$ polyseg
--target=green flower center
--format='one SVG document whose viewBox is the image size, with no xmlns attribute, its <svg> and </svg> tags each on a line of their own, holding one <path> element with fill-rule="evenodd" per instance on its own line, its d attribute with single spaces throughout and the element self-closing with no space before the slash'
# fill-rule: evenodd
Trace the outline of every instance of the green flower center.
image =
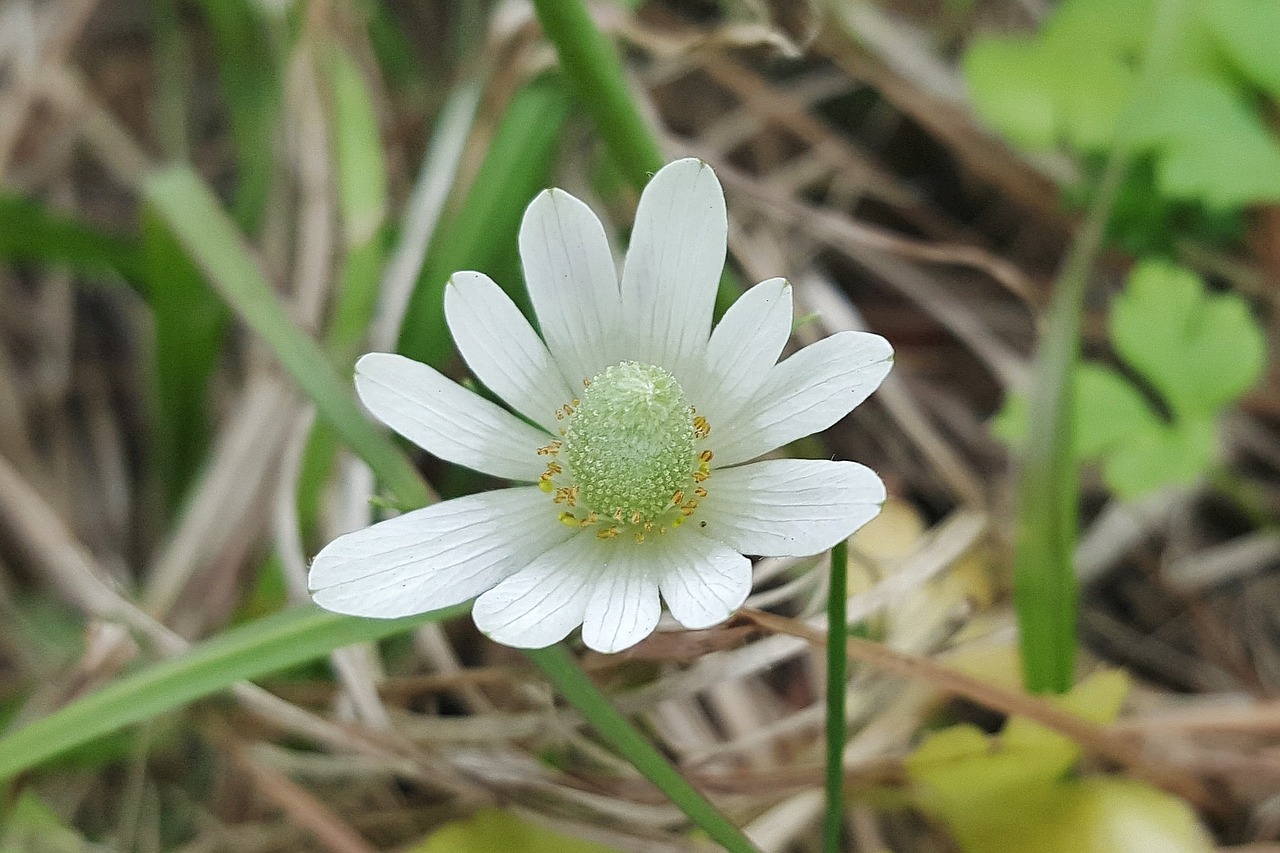
<svg viewBox="0 0 1280 853">
<path fill-rule="evenodd" d="M 564 507 L 559 519 L 568 526 L 596 527 L 596 536 L 610 539 L 625 531 L 642 543 L 648 534 L 680 526 L 708 493 L 702 484 L 710 477 L 711 450 L 698 450 L 697 443 L 708 436 L 711 427 L 689 403 L 676 379 L 661 367 L 628 361 L 611 366 L 586 382 L 582 397 L 563 406 L 555 415 L 565 423 L 562 439 L 538 450 L 538 454 L 552 458 L 538 484 Z"/>
<path fill-rule="evenodd" d="M 624 361 L 607 369 L 592 379 L 570 419 L 565 434 L 564 451 L 579 488 L 578 501 L 603 516 L 613 516 L 653 518 L 670 506 L 672 496 L 688 483 L 695 463 L 693 411 L 675 377 L 660 367 Z"/>
</svg>

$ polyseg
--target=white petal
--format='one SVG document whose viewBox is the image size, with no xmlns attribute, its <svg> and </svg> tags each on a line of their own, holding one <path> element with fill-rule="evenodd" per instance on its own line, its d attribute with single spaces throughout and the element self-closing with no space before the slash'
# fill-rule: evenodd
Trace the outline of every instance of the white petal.
<svg viewBox="0 0 1280 853">
<path fill-rule="evenodd" d="M 591 649 L 605 653 L 614 653 L 628 648 L 648 636 L 656 627 L 661 611 L 656 573 L 658 562 L 656 550 L 621 538 L 600 544 L 597 550 L 604 559 L 604 569 L 596 576 L 586 607 L 583 624 L 583 641 Z"/>
<path fill-rule="evenodd" d="M 444 308 L 452 336 L 462 356 L 476 377 L 514 409 L 554 433 L 559 428 L 553 412 L 575 397 L 544 344 L 506 293 L 486 275 L 476 272 L 457 272 L 451 278 L 444 295 Z"/>
<path fill-rule="evenodd" d="M 503 409 L 454 383 L 430 367 L 399 355 L 383 353 L 371 353 L 362 357 L 356 364 L 356 387 L 361 400 L 373 415 L 404 437 L 440 458 L 493 476 L 526 481 L 535 481 L 545 468 L 535 451 L 550 440 L 549 435 L 522 421 Z"/>
<path fill-rule="evenodd" d="M 684 159 L 669 164 L 656 173 L 641 195 L 622 278 L 623 315 L 629 335 L 628 357 L 671 368 L 700 355 L 707 344 L 715 295 L 726 256 L 727 220 L 723 191 L 711 167 L 697 159 Z"/>
<path fill-rule="evenodd" d="M 357 616 L 395 618 L 449 607 L 479 595 L 574 533 L 557 521 L 554 505 L 534 486 L 476 494 L 432 505 L 339 537 L 324 548 L 313 562 L 308 581 L 315 602 L 328 610 Z"/>
<path fill-rule="evenodd" d="M 698 530 L 740 552 L 764 556 L 807 556 L 823 552 L 850 535 L 878 514 L 887 494 L 877 474 L 859 463 L 815 460 L 766 460 L 735 468 L 715 471 L 707 483 L 708 493 L 691 520 L 707 524 Z"/>
<path fill-rule="evenodd" d="M 598 558 L 595 537 L 589 534 L 577 533 L 559 525 L 571 538 L 537 558 L 519 572 L 479 597 L 473 609 L 473 619 L 480 630 L 497 642 L 520 648 L 543 648 L 561 640 L 583 621 L 593 580 L 604 567 Z"/>
<path fill-rule="evenodd" d="M 811 345 L 770 369 L 764 384 L 741 411 L 740 417 L 726 424 L 712 423 L 712 443 L 716 465 L 733 465 L 759 456 L 787 443 L 827 428 L 846 415 L 880 385 L 892 365 L 893 349 L 883 337 L 869 333 L 845 331 Z"/>
<path fill-rule="evenodd" d="M 519 235 L 519 248 L 526 284 L 545 340 L 572 389 L 620 359 L 618 333 L 621 328 L 621 305 L 613 257 L 601 223 L 587 206 L 565 191 L 552 188 L 537 195 L 524 214 Z"/>
<path fill-rule="evenodd" d="M 716 326 L 710 338 L 705 359 L 705 377 L 696 388 L 686 389 L 699 410 L 710 420 L 713 430 L 718 423 L 729 423 L 751 397 L 764 383 L 792 332 L 792 296 L 790 284 L 784 278 L 774 278 L 756 285 L 736 300 Z"/>
<path fill-rule="evenodd" d="M 750 560 L 718 541 L 703 536 L 699 531 L 685 529 L 676 534 L 664 536 L 661 540 L 670 540 L 670 545 L 663 557 L 663 564 L 659 569 L 659 584 L 672 616 L 686 628 L 699 630 L 727 620 L 745 601 L 751 589 L 752 579 Z"/>
</svg>

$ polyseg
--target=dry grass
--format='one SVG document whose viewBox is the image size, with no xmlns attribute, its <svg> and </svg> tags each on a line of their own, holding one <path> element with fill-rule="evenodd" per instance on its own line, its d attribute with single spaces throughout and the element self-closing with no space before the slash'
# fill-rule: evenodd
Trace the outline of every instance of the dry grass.
<svg viewBox="0 0 1280 853">
<path fill-rule="evenodd" d="M 1007 457 L 985 425 L 1007 391 L 1025 382 L 1037 318 L 1074 221 L 1060 209 L 1053 179 L 1064 164 L 1025 161 L 982 130 L 966 106 L 955 58 L 978 24 L 1026 23 L 1039 4 L 990 0 L 957 21 L 936 4 L 840 4 L 783 34 L 761 23 L 694 23 L 654 1 L 635 19 L 602 5 L 599 17 L 628 45 L 636 85 L 670 155 L 697 154 L 715 165 L 730 198 L 732 260 L 750 281 L 784 273 L 795 285 L 800 343 L 846 328 L 874 328 L 898 348 L 897 369 L 878 395 L 809 449 L 865 462 L 883 474 L 909 533 L 878 526 L 854 544 L 869 585 L 849 603 L 883 642 L 849 683 L 853 850 L 949 850 L 943 831 L 906 808 L 884 806 L 905 783 L 902 761 L 947 695 L 1038 718 L 1080 741 L 1098 765 L 1155 782 L 1194 801 L 1224 843 L 1241 852 L 1280 849 L 1280 626 L 1276 385 L 1268 381 L 1230 418 L 1227 456 L 1243 491 L 1204 488 L 1121 507 L 1091 484 L 1080 562 L 1087 582 L 1082 626 L 1091 661 L 1127 667 L 1139 684 L 1117 725 L 1085 726 L 1040 701 L 960 678 L 942 665 L 948 655 L 1012 640 L 1007 551 L 1011 496 Z M 255 342 L 237 336 L 217 372 L 211 452 L 184 504 L 165 506 L 147 463 L 151 333 L 145 304 L 117 282 L 38 263 L 0 267 L 0 699 L 28 721 L 104 683 L 136 659 L 172 654 L 233 620 L 269 553 L 278 554 L 289 600 L 302 600 L 308 545 L 298 531 L 293 486 L 311 413 Z M 518 657 L 485 642 L 463 621 L 421 630 L 385 664 L 367 647 L 334 654 L 331 680 L 312 672 L 236 689 L 234 704 L 214 700 L 149 725 L 109 760 L 32 776 L 27 783 L 81 832 L 125 850 L 392 850 L 485 802 L 627 851 L 695 850 L 681 814 L 595 739 Z M 802 561 L 760 560 L 748 616 L 708 632 L 662 631 L 627 654 L 585 662 L 625 711 L 769 852 L 814 850 L 821 803 L 822 666 L 810 643 L 822 632 L 823 571 Z M 127 0 L 11 0 L 0 9 L 0 186 L 115 231 L 135 229 L 140 174 L 176 154 L 165 123 L 162 57 L 145 5 Z M 300 324 L 317 329 L 335 283 L 332 165 L 317 86 L 299 62 L 286 79 L 279 173 L 257 248 Z M 413 201 L 416 237 L 429 236 L 445 190 L 470 183 L 509 93 L 549 60 L 524 7 L 513 3 L 489 20 L 488 79 L 469 140 L 454 128 L 456 159 L 415 174 L 441 99 L 439 91 L 378 89 L 398 212 Z M 211 96 L 208 34 L 184 14 L 193 77 L 188 156 L 217 184 L 234 174 L 225 118 Z M 1259 215 L 1250 249 L 1228 256 L 1189 245 L 1187 258 L 1266 306 L 1280 277 L 1275 253 L 1280 217 Z M 356 466 L 342 468 L 324 521 L 331 534 L 359 522 L 371 485 Z M 598 144 L 583 124 L 571 124 L 559 182 L 586 196 Z M 441 40 L 466 18 L 448 3 L 392 3 L 399 21 Z M 337 30 L 370 63 L 369 45 L 340 9 L 314 3 L 311 24 Z M 1115 255 L 1096 271 L 1099 295 L 1117 286 L 1126 260 Z M 436 88 L 466 79 L 472 68 L 435 58 Z M 392 279 L 404 287 L 416 265 L 410 249 Z M 394 336 L 383 323 L 369 339 L 384 348 Z"/>
</svg>

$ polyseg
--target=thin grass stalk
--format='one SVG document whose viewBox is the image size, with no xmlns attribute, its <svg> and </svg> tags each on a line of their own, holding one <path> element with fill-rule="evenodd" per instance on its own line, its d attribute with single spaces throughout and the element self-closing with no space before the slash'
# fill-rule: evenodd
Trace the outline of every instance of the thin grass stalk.
<svg viewBox="0 0 1280 853">
<path fill-rule="evenodd" d="M 1064 693 L 1071 688 L 1076 644 L 1077 587 L 1072 557 L 1076 545 L 1079 478 L 1073 448 L 1073 376 L 1079 357 L 1083 306 L 1089 271 L 1102 246 L 1108 222 L 1135 149 L 1130 131 L 1132 115 L 1157 87 L 1165 72 L 1169 47 L 1176 32 L 1181 0 L 1164 0 L 1158 7 L 1156 22 L 1135 93 L 1117 128 L 1116 138 L 1097 193 L 1087 217 L 1062 266 L 1034 374 L 1030 402 L 1030 431 L 1020 462 L 1018 531 L 1015 555 L 1015 597 L 1026 686 L 1032 692 Z"/>
<path fill-rule="evenodd" d="M 758 853 L 757 849 L 735 825 L 698 792 L 686 778 L 607 701 L 562 644 L 525 652 L 559 691 L 569 699 L 588 722 L 692 820 L 714 840 L 731 853 Z"/>
<path fill-rule="evenodd" d="M 571 83 L 573 91 L 592 119 L 616 167 L 636 191 L 641 191 L 654 173 L 666 163 L 658 138 L 637 108 L 627 84 L 623 66 L 613 45 L 595 25 L 584 3 L 579 0 L 532 0 L 546 35 L 556 48 L 562 68 Z M 714 309 L 721 315 L 742 292 L 743 287 L 731 270 L 726 268 L 721 278 Z"/>
<path fill-rule="evenodd" d="M 533 4 L 546 35 L 556 48 L 561 65 L 581 103 L 591 117 L 616 166 L 634 188 L 643 189 L 652 174 L 664 166 L 664 155 L 652 131 L 636 108 L 629 91 L 621 62 L 614 47 L 595 25 L 581 0 L 534 0 Z"/>
<path fill-rule="evenodd" d="M 823 827 L 824 853 L 840 853 L 844 819 L 843 755 L 846 738 L 846 717 L 847 647 L 844 642 L 829 640 L 826 647 L 827 676 L 826 681 L 826 725 L 825 809 Z M 828 637 L 842 640 L 847 634 L 847 580 L 848 544 L 846 539 L 832 548 L 831 556 L 827 614 L 828 620 Z"/>
</svg>

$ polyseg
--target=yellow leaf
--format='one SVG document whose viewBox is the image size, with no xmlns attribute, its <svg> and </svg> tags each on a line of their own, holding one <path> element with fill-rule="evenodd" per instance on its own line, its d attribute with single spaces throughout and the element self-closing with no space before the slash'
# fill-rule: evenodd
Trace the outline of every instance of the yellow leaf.
<svg viewBox="0 0 1280 853">
<path fill-rule="evenodd" d="M 407 853 L 492 853 L 497 850 L 506 853 L 617 853 L 612 848 L 567 836 L 550 829 L 526 822 L 511 814 L 494 808 L 485 808 L 462 820 L 452 821 L 430 835 L 425 841 L 410 849 Z"/>
</svg>

